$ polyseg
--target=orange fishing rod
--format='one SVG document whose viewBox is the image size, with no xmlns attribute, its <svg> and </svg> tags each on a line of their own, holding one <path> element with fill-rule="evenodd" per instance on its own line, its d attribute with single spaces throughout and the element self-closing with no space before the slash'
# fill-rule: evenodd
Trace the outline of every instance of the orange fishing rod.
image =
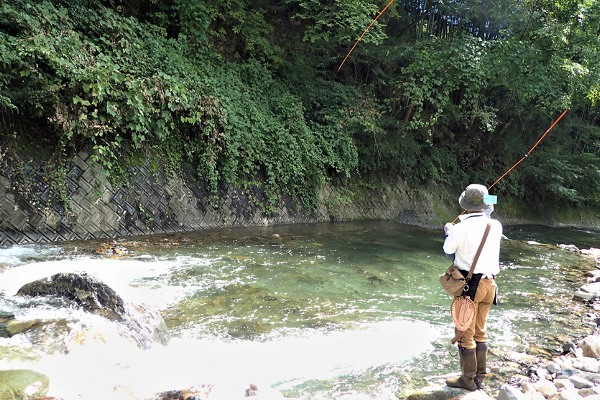
<svg viewBox="0 0 600 400">
<path fill-rule="evenodd" d="M 381 12 L 377 16 L 366 29 L 355 43 L 342 62 L 339 67 L 338 70 L 339 71 L 354 49 L 362 38 L 371 27 L 377 20 L 387 9 L 395 0 L 391 0 Z"/>
<path fill-rule="evenodd" d="M 569 109 L 565 109 L 561 115 L 559 117 L 546 131 L 529 151 L 516 163 L 499 178 L 489 187 L 488 186 L 488 190 L 492 188 L 494 186 L 509 173 L 515 168 L 524 160 L 529 156 L 529 155 L 535 148 L 558 122 L 566 113 Z"/>
<path fill-rule="evenodd" d="M 513 170 L 523 161 L 525 160 L 538 145 L 566 113 L 569 109 L 565 109 L 562 113 L 554 122 L 545 132 L 528 152 L 517 162 L 510 168 L 491 185 L 488 187 L 488 191 L 497 184 L 501 180 Z M 467 210 L 462 210 L 464 211 L 451 222 L 454 224 L 460 215 L 464 214 Z"/>
</svg>

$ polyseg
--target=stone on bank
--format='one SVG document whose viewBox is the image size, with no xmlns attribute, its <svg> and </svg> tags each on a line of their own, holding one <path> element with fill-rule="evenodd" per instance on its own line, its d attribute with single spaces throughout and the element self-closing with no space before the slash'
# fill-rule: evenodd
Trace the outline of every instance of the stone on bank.
<svg viewBox="0 0 600 400">
<path fill-rule="evenodd" d="M 593 335 L 582 339 L 579 345 L 582 351 L 582 356 L 598 359 L 600 358 L 600 336 Z"/>
</svg>

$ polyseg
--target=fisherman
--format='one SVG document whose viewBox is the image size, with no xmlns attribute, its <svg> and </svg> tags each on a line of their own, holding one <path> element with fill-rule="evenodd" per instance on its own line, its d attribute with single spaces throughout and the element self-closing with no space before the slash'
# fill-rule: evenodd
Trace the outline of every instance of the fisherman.
<svg viewBox="0 0 600 400">
<path fill-rule="evenodd" d="M 470 184 L 459 197 L 459 204 L 467 212 L 459 217 L 461 222 L 455 225 L 448 223 L 444 226 L 445 236 L 443 250 L 447 257 L 454 259 L 453 263 L 460 271 L 466 277 L 470 269 L 487 226 L 490 221 L 490 230 L 474 270 L 472 278 L 468 283 L 469 289 L 466 295 L 474 302 L 475 312 L 471 325 L 460 337 L 458 344 L 460 358 L 461 376 L 454 378 L 447 379 L 446 384 L 451 387 L 462 388 L 473 391 L 484 387 L 488 346 L 488 338 L 486 326 L 488 313 L 492 304 L 497 304 L 497 288 L 494 277 L 500 272 L 499 264 L 500 244 L 503 232 L 502 223 L 489 217 L 493 209 L 494 196 L 489 196 L 487 188 L 479 184 Z"/>
</svg>

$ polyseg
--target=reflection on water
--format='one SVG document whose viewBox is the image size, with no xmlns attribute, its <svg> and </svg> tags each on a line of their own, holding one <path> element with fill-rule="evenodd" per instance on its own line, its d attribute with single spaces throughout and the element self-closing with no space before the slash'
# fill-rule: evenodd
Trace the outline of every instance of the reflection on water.
<svg viewBox="0 0 600 400">
<path fill-rule="evenodd" d="M 278 389 L 291 396 L 307 399 L 395 399 L 395 395 L 425 384 L 443 382 L 445 374 L 457 372 L 457 361 L 451 354 L 449 342 L 453 332 L 449 312 L 450 299 L 439 288 L 438 277 L 451 262 L 441 253 L 442 237 L 441 232 L 388 222 L 341 223 L 222 229 L 110 241 L 71 242 L 60 246 L 17 246 L 0 252 L 0 311 L 9 311 L 21 318 L 61 318 L 67 322 L 69 332 L 94 331 L 84 340 L 65 340 L 60 351 L 48 352 L 48 345 L 32 344 L 24 337 L 0 338 L 0 368 L 28 367 L 51 376 L 51 394 L 86 398 L 139 398 L 162 390 L 179 389 L 203 383 L 215 383 L 214 399 L 224 387 L 241 394 L 250 382 Z M 600 242 L 599 233 L 531 226 L 505 229 L 509 240 L 502 243 L 502 272 L 498 278 L 501 305 L 491 310 L 489 321 L 492 347 L 525 353 L 534 345 L 556 353 L 567 336 L 585 334 L 580 315 L 586 310 L 583 304 L 572 301 L 573 291 L 583 283 L 582 273 L 594 267 L 590 259 L 554 246 L 558 243 L 574 244 L 584 249 Z M 113 287 L 127 302 L 148 304 L 162 313 L 173 336 L 169 345 L 142 350 L 119 338 L 110 323 L 90 319 L 76 310 L 65 311 L 47 306 L 20 306 L 14 295 L 22 284 L 59 272 L 84 270 Z M 102 379 L 78 379 L 78 369 L 72 366 L 86 364 L 85 373 Z M 223 398 L 232 398 L 232 393 L 220 392 Z"/>
</svg>

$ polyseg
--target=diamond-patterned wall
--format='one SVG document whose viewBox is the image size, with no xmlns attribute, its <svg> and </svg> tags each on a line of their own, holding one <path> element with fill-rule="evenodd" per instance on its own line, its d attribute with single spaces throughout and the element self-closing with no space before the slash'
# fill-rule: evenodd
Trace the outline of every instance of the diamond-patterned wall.
<svg viewBox="0 0 600 400">
<path fill-rule="evenodd" d="M 274 215 L 265 215 L 256 204 L 266 197 L 260 188 L 254 187 L 245 190 L 229 186 L 219 187 L 216 208 L 211 205 L 206 186 L 191 179 L 169 178 L 145 167 L 131 167 L 131 180 L 118 187 L 112 186 L 87 154 L 81 153 L 70 162 L 65 184 L 70 200 L 65 204 L 34 167 L 27 169 L 5 162 L 0 170 L 0 248 L 23 243 L 39 243 L 78 239 L 109 238 L 134 235 L 196 230 L 219 227 L 372 219 L 384 219 L 416 224 L 431 221 L 437 222 L 438 216 L 430 210 L 415 212 L 419 199 L 407 192 L 402 184 L 388 185 L 384 188 L 353 190 L 353 199 L 328 185 L 321 193 L 321 206 L 315 213 L 308 213 L 288 196 L 281 200 Z"/>
</svg>

